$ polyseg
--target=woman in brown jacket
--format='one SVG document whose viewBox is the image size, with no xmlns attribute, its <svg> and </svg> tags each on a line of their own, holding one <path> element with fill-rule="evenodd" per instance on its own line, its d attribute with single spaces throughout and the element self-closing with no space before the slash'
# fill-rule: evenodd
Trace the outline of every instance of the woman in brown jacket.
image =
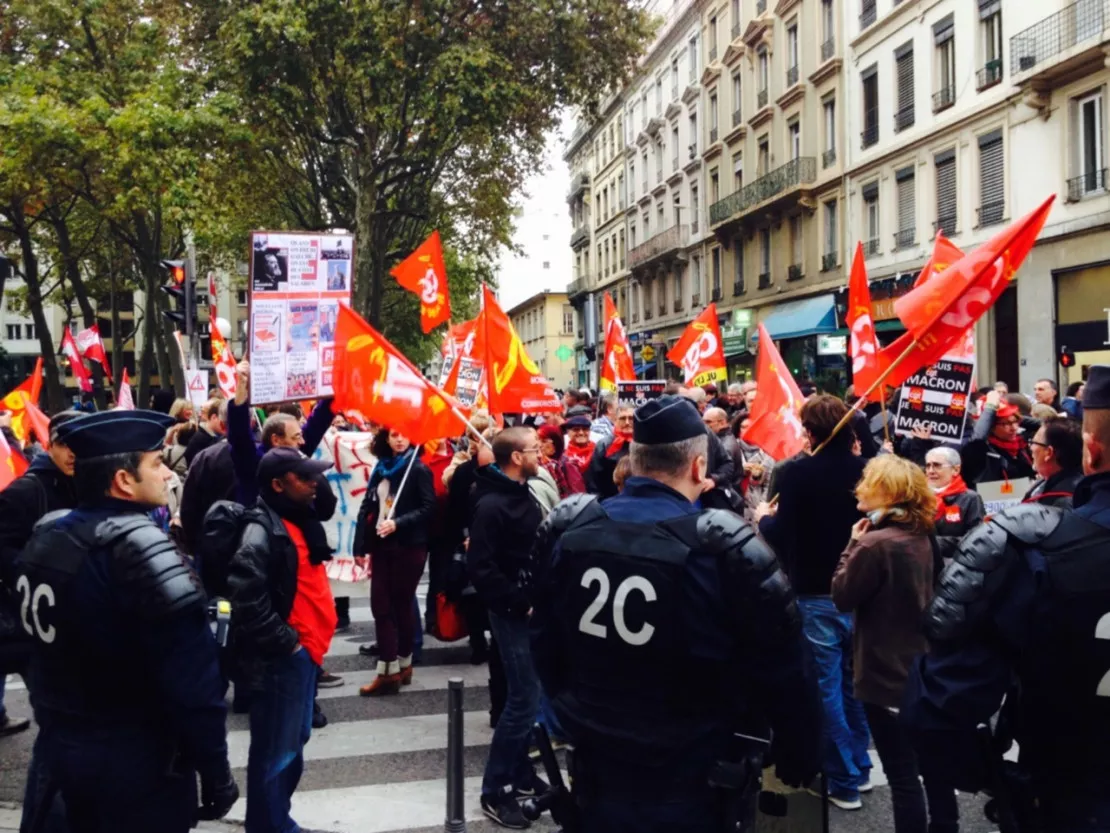
<svg viewBox="0 0 1110 833">
<path fill-rule="evenodd" d="M 955 833 L 958 829 L 958 810 L 952 786 L 926 781 L 923 795 L 916 758 L 909 737 L 898 722 L 898 712 L 913 658 L 929 650 L 919 622 L 932 597 L 937 557 L 931 540 L 936 512 L 936 499 L 923 472 L 916 464 L 894 455 L 878 455 L 868 463 L 856 490 L 859 510 L 867 515 L 854 526 L 848 547 L 842 555 L 832 582 L 832 599 L 840 611 L 855 613 L 853 652 L 855 697 L 863 703 L 875 746 L 890 783 L 896 833 Z"/>
</svg>

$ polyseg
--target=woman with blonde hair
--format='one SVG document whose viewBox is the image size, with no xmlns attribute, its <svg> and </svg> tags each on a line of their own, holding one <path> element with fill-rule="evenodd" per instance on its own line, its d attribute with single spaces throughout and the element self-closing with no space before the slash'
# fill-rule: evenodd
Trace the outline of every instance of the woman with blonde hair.
<svg viewBox="0 0 1110 833">
<path fill-rule="evenodd" d="M 170 408 L 169 415 L 180 423 L 190 422 L 193 418 L 195 414 L 195 407 L 189 399 L 179 398 L 174 400 Z"/>
<path fill-rule="evenodd" d="M 898 722 L 898 713 L 913 659 L 929 650 L 921 625 L 922 615 L 932 598 L 938 558 L 932 539 L 937 501 L 921 467 L 896 455 L 879 455 L 868 462 L 856 491 L 858 509 L 867 516 L 854 525 L 848 547 L 842 555 L 832 581 L 832 599 L 840 611 L 854 613 L 853 661 L 855 698 L 863 703 L 874 743 L 890 783 L 896 833 L 955 833 L 958 829 L 958 810 L 952 786 L 926 779 L 923 794 L 916 757 L 908 735 Z"/>
</svg>

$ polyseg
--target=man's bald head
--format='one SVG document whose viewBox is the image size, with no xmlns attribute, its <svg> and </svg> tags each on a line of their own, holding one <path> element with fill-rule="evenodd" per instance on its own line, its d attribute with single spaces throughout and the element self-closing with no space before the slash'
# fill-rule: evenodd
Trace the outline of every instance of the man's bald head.
<svg viewBox="0 0 1110 833">
<path fill-rule="evenodd" d="M 706 410 L 703 416 L 703 422 L 715 433 L 719 433 L 727 429 L 729 424 L 727 412 L 721 408 L 717 407 L 713 407 Z"/>
</svg>

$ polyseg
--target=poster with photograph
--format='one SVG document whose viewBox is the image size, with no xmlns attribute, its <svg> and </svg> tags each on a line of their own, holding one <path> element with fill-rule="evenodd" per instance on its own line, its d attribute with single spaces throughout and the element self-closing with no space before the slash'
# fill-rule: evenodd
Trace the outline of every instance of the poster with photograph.
<svg viewBox="0 0 1110 833">
<path fill-rule="evenodd" d="M 340 301 L 349 302 L 354 271 L 354 236 L 349 234 L 257 231 L 251 233 L 249 336 L 251 365 L 251 402 L 258 405 L 331 396 L 335 333 Z"/>
</svg>

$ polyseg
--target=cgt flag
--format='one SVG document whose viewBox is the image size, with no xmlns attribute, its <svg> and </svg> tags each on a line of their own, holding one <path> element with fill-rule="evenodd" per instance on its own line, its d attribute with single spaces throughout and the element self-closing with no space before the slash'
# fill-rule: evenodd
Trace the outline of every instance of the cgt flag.
<svg viewBox="0 0 1110 833">
<path fill-rule="evenodd" d="M 23 382 L 4 397 L 0 404 L 5 409 L 12 414 L 12 431 L 20 441 L 25 444 L 29 441 L 33 427 L 31 420 L 27 412 L 27 405 L 38 405 L 42 386 L 43 360 L 40 356 L 36 361 L 33 373 Z"/>
<path fill-rule="evenodd" d="M 601 372 L 600 385 L 602 389 L 616 391 L 620 381 L 634 381 L 636 377 L 629 344 L 625 328 L 619 316 L 618 311 L 609 293 L 605 292 L 605 349 L 603 366 Z"/>
<path fill-rule="evenodd" d="M 473 354 L 483 361 L 488 375 L 488 408 L 493 414 L 561 412 L 563 408 L 561 400 L 555 393 L 550 383 L 541 373 L 539 368 L 527 354 L 511 322 L 488 287 L 483 286 L 483 309 L 479 316 Z"/>
<path fill-rule="evenodd" d="M 346 304 L 341 302 L 336 331 L 336 350 L 334 368 L 334 411 L 358 410 L 369 419 L 401 432 L 414 444 L 420 445 L 439 438 L 459 436 L 466 431 L 466 421 L 456 413 L 458 407 L 452 398 L 432 385 L 399 351 Z"/>
<path fill-rule="evenodd" d="M 109 381 L 113 381 L 109 363 L 97 325 L 93 324 L 90 328 L 79 331 L 76 335 L 76 343 L 82 357 L 100 364 Z"/>
<path fill-rule="evenodd" d="M 684 381 L 686 385 L 699 387 L 712 383 L 727 381 L 727 367 L 725 359 L 715 303 L 711 303 L 687 328 L 681 337 L 667 355 L 667 359 L 684 370 Z"/>
<path fill-rule="evenodd" d="M 743 440 L 761 448 L 778 462 L 800 453 L 805 446 L 805 434 L 799 414 L 804 398 L 763 324 L 760 324 L 756 378 L 759 390 L 749 414 L 750 425 L 743 435 Z"/>
<path fill-rule="evenodd" d="M 74 377 L 82 391 L 89 393 L 92 389 L 91 375 L 84 363 L 82 355 L 70 330 L 67 326 L 64 330 L 61 348 L 61 352 L 65 355 L 70 364 Z"/>
<path fill-rule="evenodd" d="M 229 399 L 235 397 L 237 386 L 236 365 L 232 354 L 215 318 L 211 318 L 209 323 L 210 327 L 210 347 L 218 384 L 222 393 Z"/>
<path fill-rule="evenodd" d="M 850 356 L 852 360 L 853 387 L 861 393 L 869 389 L 881 371 L 878 346 L 873 321 L 869 286 L 864 259 L 863 245 L 859 242 L 852 263 L 848 291 L 848 303 L 846 319 L 850 334 Z M 877 389 L 870 398 L 877 402 L 883 393 Z"/>
<path fill-rule="evenodd" d="M 447 278 L 440 236 L 438 230 L 432 233 L 412 254 L 392 269 L 391 273 L 402 287 L 418 295 L 421 306 L 421 325 L 424 333 L 429 333 L 439 324 L 449 321 L 451 314 Z"/>
</svg>

